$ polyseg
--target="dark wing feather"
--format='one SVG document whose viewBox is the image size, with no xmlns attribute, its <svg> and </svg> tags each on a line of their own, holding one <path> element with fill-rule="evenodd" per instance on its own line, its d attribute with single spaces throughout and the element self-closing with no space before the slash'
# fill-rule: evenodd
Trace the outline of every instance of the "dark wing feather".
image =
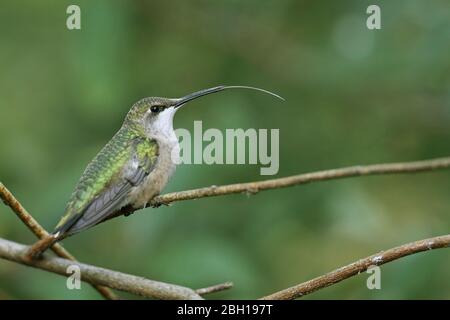
<svg viewBox="0 0 450 320">
<path fill-rule="evenodd" d="M 132 188 L 142 183 L 152 170 L 157 158 L 153 156 L 156 151 L 156 142 L 137 138 L 132 142 L 133 148 L 132 157 L 129 161 L 137 160 L 139 164 L 134 171 L 127 173 L 127 176 L 122 176 L 116 179 L 111 185 L 106 187 L 102 190 L 84 207 L 82 211 L 70 217 L 60 226 L 53 232 L 55 234 L 60 231 L 60 235 L 65 237 L 79 232 L 97 224 L 107 219 L 127 204 L 127 198 Z"/>
<path fill-rule="evenodd" d="M 130 191 L 134 185 L 129 180 L 125 180 L 118 184 L 117 184 L 107 189 L 103 192 L 87 207 L 82 215 L 68 231 L 68 234 L 73 234 L 81 231 L 99 223 L 104 220 L 109 216 L 122 208 L 127 197 Z M 134 175 L 140 178 L 135 180 L 136 184 L 140 184 L 147 175 L 145 171 L 139 166 Z"/>
</svg>

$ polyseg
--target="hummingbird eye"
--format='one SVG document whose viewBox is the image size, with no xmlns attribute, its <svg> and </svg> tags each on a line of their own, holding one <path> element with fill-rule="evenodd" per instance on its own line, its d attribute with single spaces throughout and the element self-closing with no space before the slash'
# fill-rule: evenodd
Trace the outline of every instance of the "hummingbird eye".
<svg viewBox="0 0 450 320">
<path fill-rule="evenodd" d="M 162 107 L 158 105 L 154 105 L 150 107 L 151 112 L 154 113 L 159 113 L 162 109 Z"/>
</svg>

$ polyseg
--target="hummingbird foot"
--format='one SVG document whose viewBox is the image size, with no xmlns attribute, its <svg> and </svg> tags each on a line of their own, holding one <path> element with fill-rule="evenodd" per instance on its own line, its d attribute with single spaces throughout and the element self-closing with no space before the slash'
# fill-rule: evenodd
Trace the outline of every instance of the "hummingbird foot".
<svg viewBox="0 0 450 320">
<path fill-rule="evenodd" d="M 166 206 L 170 206 L 171 204 L 171 203 L 155 199 L 156 198 L 161 194 L 158 194 L 160 193 L 156 194 L 151 198 L 150 199 L 144 206 L 145 209 L 145 207 L 158 208 L 163 205 Z"/>
<path fill-rule="evenodd" d="M 149 202 L 148 205 L 152 208 L 157 208 L 161 206 L 163 204 L 161 203 L 155 203 Z"/>
<path fill-rule="evenodd" d="M 44 237 L 39 240 L 35 243 L 27 250 L 26 255 L 26 259 L 31 261 L 37 259 L 41 258 L 43 253 L 50 247 L 55 243 L 58 241 L 59 233 L 55 233 L 57 234 L 51 234 Z"/>
<path fill-rule="evenodd" d="M 153 208 L 158 208 L 163 205 L 165 206 L 169 206 L 172 204 L 163 201 L 153 202 L 154 201 L 150 201 L 145 205 L 148 206 L 149 206 Z"/>
</svg>

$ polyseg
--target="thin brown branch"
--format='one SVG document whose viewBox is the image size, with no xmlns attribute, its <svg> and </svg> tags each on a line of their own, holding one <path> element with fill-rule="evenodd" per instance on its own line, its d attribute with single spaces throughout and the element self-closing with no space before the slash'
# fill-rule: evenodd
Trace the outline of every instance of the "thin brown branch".
<svg viewBox="0 0 450 320">
<path fill-rule="evenodd" d="M 369 165 L 361 165 L 320 171 L 302 174 L 280 178 L 254 182 L 241 183 L 218 186 L 213 186 L 190 190 L 170 193 L 153 198 L 145 207 L 157 207 L 161 205 L 167 205 L 173 202 L 238 193 L 255 194 L 261 191 L 281 188 L 321 181 L 360 176 L 387 174 L 398 174 L 423 172 L 450 168 L 450 157 L 445 157 L 420 161 L 397 163 L 392 163 Z M 30 252 L 31 256 L 37 256 L 47 249 L 46 242 L 52 244 L 44 240 L 35 244 Z M 141 209 L 136 209 L 130 206 L 126 206 L 108 218 L 108 220 L 122 215 L 129 215 Z"/>
<path fill-rule="evenodd" d="M 49 237 L 49 233 L 34 219 L 14 196 L 0 181 L 0 197 L 6 205 L 10 207 L 12 210 L 27 227 L 40 239 L 44 239 Z M 74 261 L 76 261 L 75 257 L 71 254 L 59 244 L 55 244 L 50 248 L 54 253 L 60 257 Z M 97 285 L 94 285 L 94 287 L 104 298 L 114 300 L 118 298 L 111 290 L 105 287 Z"/>
<path fill-rule="evenodd" d="M 80 271 L 81 280 L 97 286 L 105 286 L 149 298 L 162 299 L 202 299 L 200 295 L 190 288 L 184 287 L 177 285 L 165 283 L 144 278 L 90 265 L 85 264 L 72 260 L 49 256 L 44 254 L 42 259 L 29 260 L 26 255 L 29 246 L 27 246 L 6 240 L 0 238 L 0 258 L 37 268 L 65 276 L 71 276 L 66 272 L 70 266 L 77 266 Z"/>
<path fill-rule="evenodd" d="M 450 157 L 445 157 L 420 161 L 396 163 L 392 163 L 368 165 L 361 165 L 320 171 L 302 174 L 280 178 L 254 182 L 241 183 L 218 186 L 214 186 L 177 192 L 169 193 L 155 197 L 147 206 L 167 205 L 173 202 L 238 193 L 254 194 L 260 191 L 287 187 L 321 181 L 346 178 L 351 177 L 375 175 L 388 174 L 396 174 L 415 173 L 450 168 Z M 118 215 L 130 214 L 136 210 L 128 207 L 123 209 Z"/>
<path fill-rule="evenodd" d="M 197 294 L 202 295 L 204 295 L 221 291 L 229 289 L 233 287 L 233 283 L 231 282 L 226 282 L 224 283 L 208 287 L 195 290 Z"/>
<path fill-rule="evenodd" d="M 154 198 L 147 206 L 157 206 L 174 202 L 236 193 L 244 193 L 251 194 L 265 190 L 281 188 L 320 181 L 360 176 L 387 174 L 413 173 L 450 168 L 450 157 L 420 161 L 399 163 L 393 163 L 346 167 L 338 169 L 327 170 L 256 182 L 240 183 L 221 186 L 215 186 L 165 194 Z M 263 298 L 270 299 L 292 299 L 312 292 L 343 280 L 365 270 L 371 265 L 375 264 L 380 265 L 407 255 L 426 250 L 440 248 L 448 246 L 450 241 L 450 235 L 420 241 L 395 248 L 364 259 L 320 277 L 314 279 L 304 283 L 268 296 Z M 5 187 L 0 182 L 0 195 L 3 200 L 40 239 L 50 236 L 25 210 Z M 58 244 L 54 244 L 51 249 L 59 255 L 71 259 L 75 259 Z M 228 286 L 219 285 L 208 288 L 199 289 L 196 295 L 209 293 L 224 289 Z M 34 260 L 26 259 L 25 254 L 18 262 L 30 265 L 37 266 L 47 260 Z M 127 207 L 118 212 L 116 216 L 123 214 L 127 215 L 133 213 L 135 209 Z M 97 282 L 91 279 L 94 284 L 107 284 L 108 282 Z M 111 288 L 117 288 L 117 284 L 113 283 Z"/>
<path fill-rule="evenodd" d="M 450 247 L 450 235 L 446 235 L 417 241 L 406 244 L 384 251 L 375 254 L 357 261 L 326 274 L 300 284 L 280 291 L 261 298 L 268 300 L 292 300 L 306 295 L 349 278 L 367 270 L 371 266 L 379 266 L 406 256 L 421 252 L 430 250 Z"/>
</svg>

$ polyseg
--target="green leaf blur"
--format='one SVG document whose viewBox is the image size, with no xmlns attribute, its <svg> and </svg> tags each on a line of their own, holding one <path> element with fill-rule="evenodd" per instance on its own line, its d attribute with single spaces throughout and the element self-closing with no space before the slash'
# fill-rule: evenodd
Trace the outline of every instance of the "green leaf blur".
<svg viewBox="0 0 450 320">
<path fill-rule="evenodd" d="M 203 120 L 203 128 L 280 128 L 280 176 L 357 164 L 417 160 L 450 155 L 450 2 L 443 0 L 354 1 L 121 1 L 6 1 L 0 7 L 0 179 L 44 227 L 51 230 L 63 213 L 64 207 L 83 169 L 120 126 L 124 116 L 134 102 L 146 96 L 177 97 L 207 87 L 223 84 L 250 85 L 272 90 L 287 99 L 285 103 L 252 92 L 233 91 L 199 100 L 177 114 L 174 127 L 191 129 L 194 120 Z M 255 298 L 309 279 L 377 251 L 422 238 L 448 233 L 450 226 L 450 172 L 442 171 L 422 174 L 355 178 L 263 192 L 255 196 L 234 195 L 183 202 L 114 219 L 64 241 L 64 245 L 81 261 L 158 280 L 197 288 L 233 280 L 235 287 L 210 298 Z M 408 257 L 382 267 L 382 290 L 367 290 L 365 273 L 311 295 L 307 298 L 388 299 L 448 298 L 450 294 L 450 251 L 440 250 Z M 82 290 L 66 290 L 66 278 L 0 260 L 0 299 L 96 299 L 101 297 L 89 286 L 82 283 Z M 256 165 L 181 165 L 165 191 L 264 179 Z M 6 206 L 0 206 L 0 237 L 31 245 L 35 238 Z M 374 2 L 382 8 L 382 30 L 372 31 L 366 29 L 366 7 Z M 66 8 L 70 3 L 81 6 L 82 29 L 70 31 L 66 29 Z"/>
</svg>

